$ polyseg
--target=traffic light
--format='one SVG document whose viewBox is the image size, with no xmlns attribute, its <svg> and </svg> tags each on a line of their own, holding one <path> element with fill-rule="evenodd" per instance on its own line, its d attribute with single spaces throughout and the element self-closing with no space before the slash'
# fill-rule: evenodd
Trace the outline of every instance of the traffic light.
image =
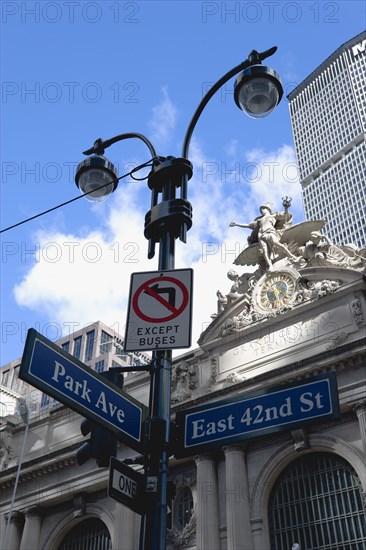
<svg viewBox="0 0 366 550">
<path fill-rule="evenodd" d="M 84 437 L 90 434 L 89 440 L 82 445 L 78 450 L 76 456 L 77 464 L 82 465 L 91 458 L 95 458 L 99 467 L 105 467 L 109 466 L 110 458 L 117 455 L 117 440 L 114 433 L 95 422 L 85 418 L 81 423 L 81 432 Z M 109 371 L 106 371 L 100 374 L 121 388 L 123 387 L 123 376 L 117 367 Z"/>
<path fill-rule="evenodd" d="M 78 450 L 76 456 L 77 463 L 80 465 L 84 464 L 88 460 L 92 457 L 92 438 L 91 438 L 81 446 Z M 85 436 L 92 432 L 93 426 L 94 426 L 93 422 L 88 419 L 84 419 L 81 423 L 80 429 L 83 436 Z"/>
</svg>

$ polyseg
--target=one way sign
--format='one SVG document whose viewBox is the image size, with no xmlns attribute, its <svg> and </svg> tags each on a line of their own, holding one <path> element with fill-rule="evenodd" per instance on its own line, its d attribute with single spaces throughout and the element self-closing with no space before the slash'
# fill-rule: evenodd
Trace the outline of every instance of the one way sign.
<svg viewBox="0 0 366 550">
<path fill-rule="evenodd" d="M 110 466 L 109 482 L 108 493 L 110 497 L 125 505 L 137 513 L 143 514 L 144 510 L 145 484 L 145 480 L 144 476 L 118 460 L 112 456 Z"/>
<path fill-rule="evenodd" d="M 193 269 L 188 269 L 137 273 L 132 274 L 131 279 L 129 305 L 125 339 L 125 351 L 131 351 L 166 349 L 172 349 L 190 347 L 191 343 L 191 318 Z"/>
</svg>

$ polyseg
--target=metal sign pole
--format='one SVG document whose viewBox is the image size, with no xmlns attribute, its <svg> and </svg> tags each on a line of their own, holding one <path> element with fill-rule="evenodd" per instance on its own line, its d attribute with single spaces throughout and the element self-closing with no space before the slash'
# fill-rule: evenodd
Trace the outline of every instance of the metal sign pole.
<svg viewBox="0 0 366 550">
<path fill-rule="evenodd" d="M 139 550 L 164 550 L 166 545 L 167 501 L 167 491 L 170 433 L 171 379 L 172 350 L 161 350 L 153 352 L 150 387 L 150 417 L 146 471 L 147 480 L 146 495 L 147 506 L 146 515 L 141 518 L 142 544 Z M 149 176 L 149 186 L 152 190 L 152 208 L 147 214 L 145 220 L 145 235 L 149 241 L 149 259 L 155 255 L 155 244 L 159 242 L 159 255 L 158 270 L 170 270 L 175 268 L 175 239 L 179 238 L 184 241 L 186 232 L 191 226 L 191 205 L 186 199 L 186 182 L 192 175 L 191 164 L 185 159 L 169 158 L 152 170 Z M 176 199 L 176 190 L 179 186 L 181 190 L 181 197 Z M 162 201 L 158 201 L 160 195 Z"/>
</svg>

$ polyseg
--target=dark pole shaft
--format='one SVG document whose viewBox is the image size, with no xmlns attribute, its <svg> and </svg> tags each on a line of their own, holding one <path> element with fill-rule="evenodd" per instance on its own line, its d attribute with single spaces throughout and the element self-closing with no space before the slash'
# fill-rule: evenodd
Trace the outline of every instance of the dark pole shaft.
<svg viewBox="0 0 366 550">
<path fill-rule="evenodd" d="M 150 456 L 150 462 L 147 474 L 157 478 L 157 490 L 152 499 L 150 508 L 146 516 L 145 545 L 143 550 L 164 550 L 165 548 L 167 521 L 167 487 L 168 465 L 169 457 L 167 449 L 169 443 L 170 411 L 171 358 L 172 354 L 170 350 L 163 352 L 157 352 L 153 354 L 156 366 L 152 373 L 150 389 L 153 400 L 152 407 L 152 418 L 156 419 L 163 420 L 161 433 L 151 441 Z"/>
<path fill-rule="evenodd" d="M 168 447 L 170 440 L 171 375 L 172 350 L 162 350 L 153 352 L 150 386 L 150 416 L 152 420 L 150 436 L 149 453 L 147 468 L 147 476 L 157 479 L 157 491 L 147 495 L 148 507 L 145 517 L 141 519 L 144 523 L 143 529 L 144 539 L 143 550 L 165 550 L 166 546 L 167 514 L 167 496 L 168 464 L 169 458 Z M 162 234 L 159 243 L 159 253 L 158 270 L 170 270 L 175 268 L 175 234 L 167 228 Z M 175 186 L 167 180 L 163 189 L 163 200 L 172 200 L 175 196 Z"/>
</svg>

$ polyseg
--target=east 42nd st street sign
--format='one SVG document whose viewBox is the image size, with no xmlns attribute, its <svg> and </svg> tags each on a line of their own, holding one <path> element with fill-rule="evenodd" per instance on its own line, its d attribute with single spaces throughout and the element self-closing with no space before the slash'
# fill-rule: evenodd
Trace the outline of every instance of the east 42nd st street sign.
<svg viewBox="0 0 366 550">
<path fill-rule="evenodd" d="M 305 424 L 313 421 L 334 418 L 339 415 L 339 404 L 335 372 L 331 372 L 325 375 L 313 378 L 300 383 L 270 389 L 260 395 L 247 395 L 228 400 L 210 403 L 202 406 L 178 412 L 176 416 L 178 440 L 177 448 L 175 453 L 175 457 L 189 456 L 198 452 L 202 452 L 238 441 L 258 437 L 275 431 L 296 429 Z"/>
</svg>

